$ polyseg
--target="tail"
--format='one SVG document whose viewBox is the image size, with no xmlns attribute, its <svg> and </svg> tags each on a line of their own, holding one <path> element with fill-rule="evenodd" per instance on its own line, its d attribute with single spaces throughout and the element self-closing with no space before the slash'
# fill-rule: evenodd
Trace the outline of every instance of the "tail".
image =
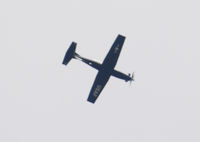
<svg viewBox="0 0 200 142">
<path fill-rule="evenodd" d="M 73 42 L 72 42 L 64 57 L 62 64 L 67 65 L 72 58 L 75 58 L 76 53 L 75 52 L 77 43 Z"/>
</svg>

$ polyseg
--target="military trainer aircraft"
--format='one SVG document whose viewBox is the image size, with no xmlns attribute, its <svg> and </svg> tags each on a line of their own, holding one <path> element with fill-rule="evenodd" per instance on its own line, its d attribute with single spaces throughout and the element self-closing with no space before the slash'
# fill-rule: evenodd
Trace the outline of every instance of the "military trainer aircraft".
<svg viewBox="0 0 200 142">
<path fill-rule="evenodd" d="M 98 73 L 92 87 L 87 100 L 92 103 L 95 103 L 96 100 L 105 86 L 111 76 L 113 76 L 126 81 L 126 82 L 130 81 L 131 83 L 134 79 L 134 74 L 129 74 L 127 75 L 114 69 L 121 51 L 123 44 L 125 40 L 125 37 L 121 35 L 118 35 L 111 48 L 104 60 L 102 64 L 80 56 L 80 55 L 75 52 L 77 43 L 73 42 L 72 42 L 70 46 L 65 55 L 63 62 L 64 65 L 67 65 L 72 58 L 77 59 L 81 61 L 98 70 Z"/>
</svg>

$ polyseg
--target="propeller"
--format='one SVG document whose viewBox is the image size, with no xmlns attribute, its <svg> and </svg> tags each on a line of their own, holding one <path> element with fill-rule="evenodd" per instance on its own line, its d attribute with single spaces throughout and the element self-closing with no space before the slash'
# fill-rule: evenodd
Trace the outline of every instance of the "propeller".
<svg viewBox="0 0 200 142">
<path fill-rule="evenodd" d="M 134 82 L 134 71 L 131 75 L 130 73 L 129 75 L 131 79 L 129 80 L 130 82 L 130 86 L 132 83 L 133 80 Z"/>
</svg>

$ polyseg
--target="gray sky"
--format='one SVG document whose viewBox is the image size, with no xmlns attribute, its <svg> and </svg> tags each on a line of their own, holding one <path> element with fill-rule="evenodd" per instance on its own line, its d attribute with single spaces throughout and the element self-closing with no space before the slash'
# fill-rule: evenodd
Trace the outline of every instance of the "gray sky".
<svg viewBox="0 0 200 142">
<path fill-rule="evenodd" d="M 64 142 L 68 141 L 73 142 L 85 141 L 90 142 L 170 142 L 200 142 L 200 122 L 200 91 L 199 86 L 200 58 L 199 53 L 200 49 L 200 31 L 199 4 L 197 0 L 170 0 L 166 1 L 154 0 L 103 0 L 99 1 L 89 0 L 59 0 L 55 1 L 39 0 L 30 1 L 20 0 L 16 1 L 12 0 L 8 1 L 2 0 L 0 4 L 0 63 L 1 67 L 0 74 L 0 141 L 5 142 Z M 123 81 L 112 77 L 94 105 L 86 101 L 97 72 L 96 70 L 76 60 L 71 61 L 67 67 L 61 65 L 65 52 L 72 41 L 78 42 L 77 52 L 84 57 L 102 62 L 118 33 L 127 37 L 118 62 L 116 68 L 124 73 L 135 72 L 135 81 L 131 86 Z"/>
</svg>

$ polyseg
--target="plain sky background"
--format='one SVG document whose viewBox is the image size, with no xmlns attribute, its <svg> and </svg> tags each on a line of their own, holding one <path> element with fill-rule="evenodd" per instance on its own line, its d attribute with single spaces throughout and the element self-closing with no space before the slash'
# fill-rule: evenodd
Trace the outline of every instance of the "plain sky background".
<svg viewBox="0 0 200 142">
<path fill-rule="evenodd" d="M 90 0 L 6 0 L 1 0 L 0 5 L 0 127 L 0 142 L 7 142 L 131 142 L 200 142 L 200 90 L 199 85 L 200 73 L 200 9 L 198 0 Z M 96 70 L 76 60 L 72 60 L 66 67 L 61 64 L 65 53 L 72 41 L 78 42 L 77 52 L 84 57 L 102 62 L 118 33 L 127 37 L 117 64 L 115 68 L 125 73 L 135 72 L 135 80 L 130 87 L 128 83 L 112 77 L 94 105 L 86 101 L 97 72 Z"/>
</svg>

